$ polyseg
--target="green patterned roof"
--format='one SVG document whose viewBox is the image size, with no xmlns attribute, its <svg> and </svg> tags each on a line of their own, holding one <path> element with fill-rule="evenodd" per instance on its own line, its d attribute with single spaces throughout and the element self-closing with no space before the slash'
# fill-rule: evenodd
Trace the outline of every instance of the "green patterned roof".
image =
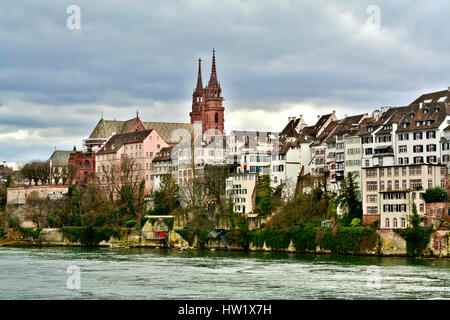
<svg viewBox="0 0 450 320">
<path fill-rule="evenodd" d="M 161 137 L 166 143 L 178 143 L 180 140 L 180 136 L 185 136 L 187 132 L 191 133 L 193 129 L 193 125 L 188 123 L 153 122 L 142 122 L 146 130 L 154 129 Z M 96 126 L 89 137 L 89 139 L 106 139 L 114 134 L 127 133 L 134 119 L 126 121 L 114 121 L 101 119 Z"/>
<path fill-rule="evenodd" d="M 55 150 L 49 160 L 53 161 L 52 162 L 52 166 L 67 166 L 70 156 L 70 154 L 74 152 L 72 151 L 63 151 Z"/>
</svg>

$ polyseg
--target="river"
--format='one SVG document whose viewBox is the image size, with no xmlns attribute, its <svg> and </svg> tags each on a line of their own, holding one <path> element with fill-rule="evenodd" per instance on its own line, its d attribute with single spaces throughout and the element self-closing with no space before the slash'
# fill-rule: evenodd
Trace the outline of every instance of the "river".
<svg viewBox="0 0 450 320">
<path fill-rule="evenodd" d="M 157 249 L 112 249 L 102 248 L 94 249 L 72 248 L 22 248 L 0 247 L 0 299 L 450 299 L 450 260 L 418 260 L 402 258 L 283 254 L 279 253 L 252 253 L 211 251 L 181 251 Z M 67 272 L 79 268 L 80 289 L 67 284 L 67 279 L 77 274 Z"/>
</svg>

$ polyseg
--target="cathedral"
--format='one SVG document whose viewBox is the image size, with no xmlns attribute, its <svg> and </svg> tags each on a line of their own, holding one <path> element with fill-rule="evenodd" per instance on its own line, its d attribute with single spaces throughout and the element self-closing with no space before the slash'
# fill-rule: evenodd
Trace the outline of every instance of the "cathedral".
<svg viewBox="0 0 450 320">
<path fill-rule="evenodd" d="M 217 75 L 215 55 L 215 51 L 213 49 L 211 74 L 207 86 L 203 88 L 201 68 L 201 59 L 199 59 L 197 84 L 193 92 L 192 107 L 190 114 L 190 123 L 158 122 L 147 122 L 141 121 L 137 112 L 136 117 L 126 121 L 106 120 L 102 117 L 88 138 L 84 142 L 88 152 L 96 151 L 104 145 L 108 138 L 115 134 L 120 134 L 133 132 L 143 130 L 155 129 L 166 143 L 170 145 L 174 145 L 191 135 L 194 131 L 194 124 L 201 124 L 202 133 L 216 134 L 225 134 L 224 129 L 224 108 L 222 104 L 223 100 L 220 84 Z"/>
<path fill-rule="evenodd" d="M 190 114 L 191 123 L 200 122 L 202 123 L 202 133 L 208 132 L 216 134 L 219 133 L 224 133 L 224 108 L 222 104 L 223 100 L 224 100 L 221 94 L 221 88 L 217 78 L 215 55 L 215 50 L 213 50 L 212 65 L 210 78 L 207 86 L 203 88 L 201 69 L 201 59 L 199 59 L 197 85 L 193 93 L 192 111 Z"/>
</svg>

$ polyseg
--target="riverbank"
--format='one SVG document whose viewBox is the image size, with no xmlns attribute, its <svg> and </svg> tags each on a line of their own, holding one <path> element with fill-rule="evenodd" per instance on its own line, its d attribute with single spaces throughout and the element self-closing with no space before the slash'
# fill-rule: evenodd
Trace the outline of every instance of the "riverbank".
<svg viewBox="0 0 450 320">
<path fill-rule="evenodd" d="M 286 238 L 280 243 L 265 240 L 261 237 L 250 242 L 248 251 L 252 252 L 312 254 L 329 254 L 355 256 L 408 257 L 405 240 L 392 230 L 375 230 L 365 238 L 361 238 L 356 241 L 357 246 L 353 246 L 358 250 L 349 247 L 341 246 L 337 248 L 335 243 L 330 240 L 331 236 L 329 232 L 322 235 L 323 239 L 307 242 L 307 238 L 302 242 L 298 239 Z M 194 249 L 244 251 L 243 247 L 239 245 L 237 241 L 233 241 L 228 245 L 219 238 L 200 241 L 196 234 L 189 244 L 176 230 L 167 231 L 167 238 L 160 240 L 156 240 L 141 230 L 129 228 L 121 228 L 109 236 L 100 241 L 96 246 L 114 248 L 167 248 L 179 250 L 190 250 Z M 86 246 L 80 241 L 76 241 L 62 230 L 54 228 L 42 229 L 37 239 L 26 238 L 18 232 L 10 232 L 8 240 L 0 242 L 0 246 L 21 247 L 81 247 Z M 449 259 L 449 239 L 450 231 L 436 231 L 432 236 L 429 244 L 424 253 L 424 257 Z M 363 246 L 358 242 L 365 242 Z M 339 243 L 340 239 L 334 240 Z"/>
</svg>

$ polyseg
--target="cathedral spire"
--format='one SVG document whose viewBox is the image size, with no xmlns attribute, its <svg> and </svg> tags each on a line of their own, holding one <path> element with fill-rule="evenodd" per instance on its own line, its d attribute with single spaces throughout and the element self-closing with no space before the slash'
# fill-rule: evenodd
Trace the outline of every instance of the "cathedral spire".
<svg viewBox="0 0 450 320">
<path fill-rule="evenodd" d="M 215 55 L 215 49 L 213 49 L 212 66 L 210 79 L 208 85 L 209 88 L 219 87 L 219 84 L 217 78 L 216 66 Z"/>
<path fill-rule="evenodd" d="M 197 91 L 201 92 L 203 89 L 202 79 L 201 68 L 201 58 L 198 59 L 199 64 L 198 69 L 198 76 L 196 90 Z"/>
</svg>

